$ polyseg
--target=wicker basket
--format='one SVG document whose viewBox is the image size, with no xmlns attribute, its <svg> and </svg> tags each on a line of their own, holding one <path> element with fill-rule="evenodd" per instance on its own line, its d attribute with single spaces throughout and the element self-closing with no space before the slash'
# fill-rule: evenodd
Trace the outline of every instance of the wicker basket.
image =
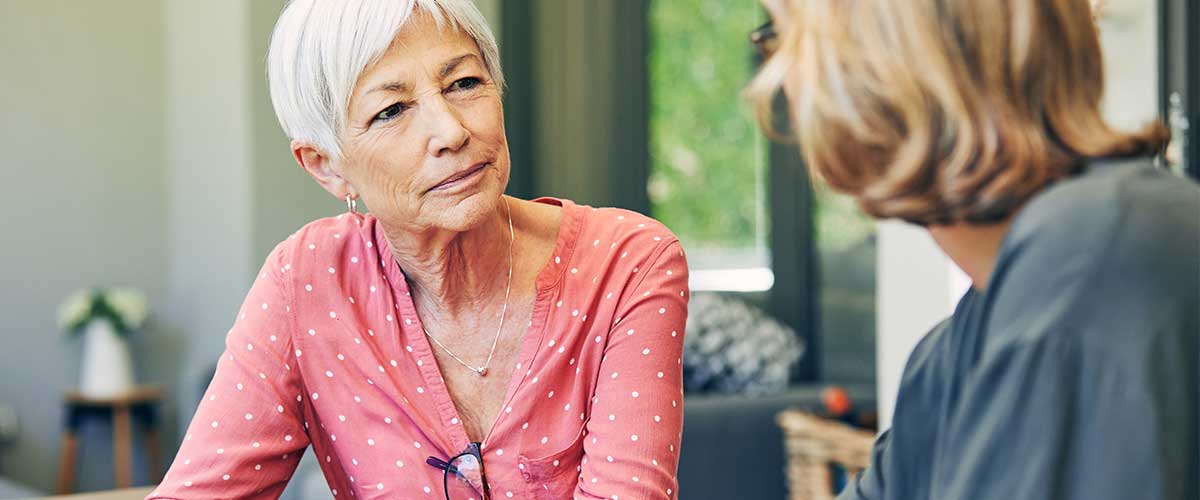
<svg viewBox="0 0 1200 500">
<path fill-rule="evenodd" d="M 841 423 L 821 418 L 796 410 L 787 410 L 777 415 L 777 420 L 783 431 L 787 456 L 786 474 L 791 500 L 832 500 L 835 495 L 831 465 L 837 465 L 847 470 L 849 474 L 856 474 L 869 464 L 873 444 L 875 437 L 873 433 L 853 428 Z"/>
</svg>

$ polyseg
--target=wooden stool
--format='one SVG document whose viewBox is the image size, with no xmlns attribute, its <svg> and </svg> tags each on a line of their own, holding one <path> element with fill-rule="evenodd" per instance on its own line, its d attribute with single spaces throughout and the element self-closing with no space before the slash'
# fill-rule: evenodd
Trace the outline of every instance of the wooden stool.
<svg viewBox="0 0 1200 500">
<path fill-rule="evenodd" d="M 114 452 L 113 458 L 116 487 L 125 488 L 132 486 L 132 417 L 136 416 L 142 423 L 149 460 L 150 478 L 156 485 L 161 479 L 161 457 L 157 419 L 157 407 L 162 398 L 162 387 L 138 387 L 127 394 L 105 398 L 92 398 L 73 391 L 66 393 L 64 399 L 66 410 L 57 488 L 59 494 L 71 493 L 74 487 L 78 446 L 78 427 L 87 416 L 111 415 Z"/>
</svg>

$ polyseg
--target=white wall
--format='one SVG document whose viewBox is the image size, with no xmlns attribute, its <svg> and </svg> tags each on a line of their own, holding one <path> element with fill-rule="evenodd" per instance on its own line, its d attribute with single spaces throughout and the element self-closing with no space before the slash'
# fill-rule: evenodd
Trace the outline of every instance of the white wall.
<svg viewBox="0 0 1200 500">
<path fill-rule="evenodd" d="M 909 354 L 918 341 L 932 328 L 951 314 L 956 303 L 969 286 L 969 280 L 940 249 L 924 229 L 897 221 L 888 221 L 878 224 L 877 282 L 877 328 L 876 333 L 877 355 L 877 392 L 881 431 L 890 426 L 901 375 Z"/>
<path fill-rule="evenodd" d="M 1157 18 L 1157 3 L 1152 0 L 1106 0 L 1106 6 L 1100 20 L 1101 37 L 1104 51 L 1107 82 L 1104 109 L 1105 116 L 1115 125 L 1126 130 L 1138 129 L 1158 115 Z"/>
</svg>

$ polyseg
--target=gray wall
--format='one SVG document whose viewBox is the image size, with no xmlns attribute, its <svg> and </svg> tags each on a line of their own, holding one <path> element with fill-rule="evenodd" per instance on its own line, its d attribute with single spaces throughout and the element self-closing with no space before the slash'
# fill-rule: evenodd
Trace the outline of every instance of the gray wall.
<svg viewBox="0 0 1200 500">
<path fill-rule="evenodd" d="M 119 284 L 136 286 L 150 294 L 154 308 L 162 307 L 167 251 L 162 232 L 166 222 L 161 1 L 143 0 L 110 0 L 102 3 L 67 0 L 0 1 L 0 189 L 0 317 L 0 402 L 15 406 L 23 426 L 16 444 L 0 448 L 0 473 L 46 490 L 52 487 L 59 441 L 62 391 L 77 385 L 79 342 L 63 335 L 54 324 L 56 306 L 65 295 L 81 286 Z M 161 323 L 154 320 L 134 342 L 142 380 L 166 380 L 172 377 L 170 357 L 177 355 L 177 338 L 159 334 Z M 81 475 L 86 484 L 112 474 L 102 453 L 112 449 L 106 432 L 96 426 L 87 428 Z"/>
</svg>

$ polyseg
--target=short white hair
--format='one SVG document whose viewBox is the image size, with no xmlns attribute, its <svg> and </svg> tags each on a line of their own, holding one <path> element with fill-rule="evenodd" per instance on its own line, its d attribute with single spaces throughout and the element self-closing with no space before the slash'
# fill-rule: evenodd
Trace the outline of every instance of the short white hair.
<svg viewBox="0 0 1200 500">
<path fill-rule="evenodd" d="M 285 133 L 292 139 L 308 142 L 333 158 L 341 158 L 340 137 L 346 126 L 349 102 L 354 87 L 363 72 L 384 54 L 407 21 L 418 12 L 429 15 L 441 27 L 460 29 L 476 41 L 491 78 L 500 89 L 505 88 L 497 44 L 486 20 L 471 0 L 291 0 L 281 13 L 271 38 L 267 62 L 269 88 L 276 115 Z"/>
</svg>

